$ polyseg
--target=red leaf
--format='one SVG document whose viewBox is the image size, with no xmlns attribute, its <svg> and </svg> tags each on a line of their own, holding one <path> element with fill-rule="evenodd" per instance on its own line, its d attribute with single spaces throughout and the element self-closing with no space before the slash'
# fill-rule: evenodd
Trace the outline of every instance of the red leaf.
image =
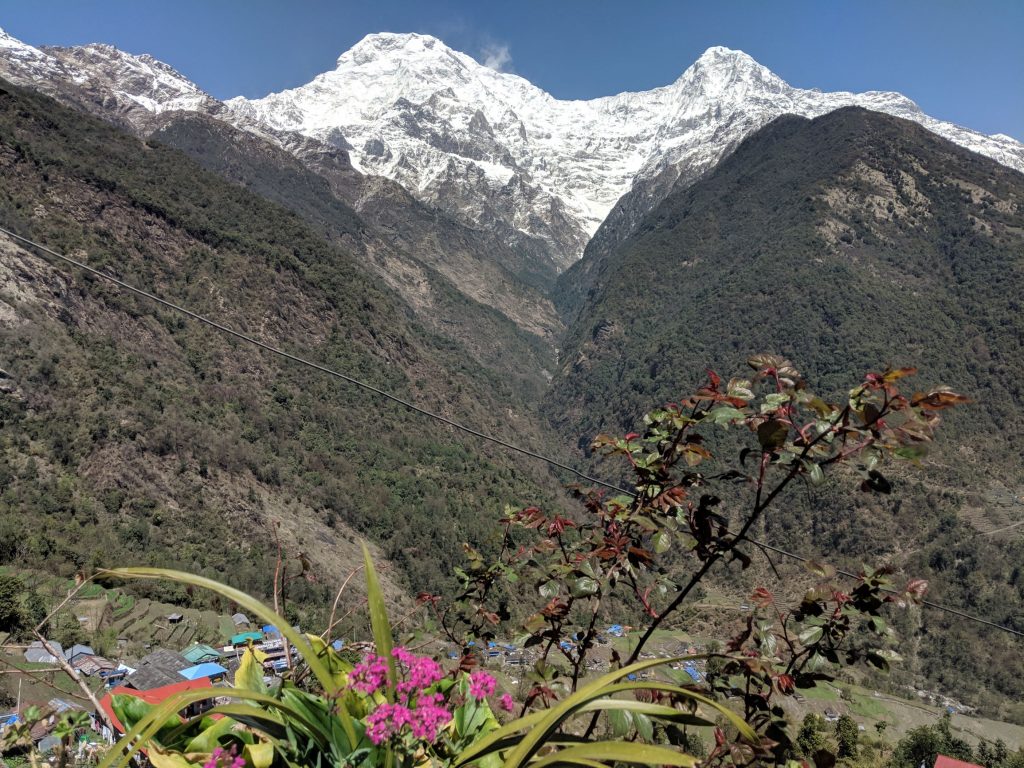
<svg viewBox="0 0 1024 768">
<path fill-rule="evenodd" d="M 915 407 L 920 406 L 926 409 L 933 410 L 938 410 L 969 402 L 968 398 L 957 393 L 947 390 L 937 390 L 926 394 L 917 393 L 916 392 L 910 404 Z"/>
<path fill-rule="evenodd" d="M 914 602 L 920 602 L 924 597 L 928 589 L 928 582 L 923 579 L 913 579 L 907 584 L 906 593 Z"/>
</svg>

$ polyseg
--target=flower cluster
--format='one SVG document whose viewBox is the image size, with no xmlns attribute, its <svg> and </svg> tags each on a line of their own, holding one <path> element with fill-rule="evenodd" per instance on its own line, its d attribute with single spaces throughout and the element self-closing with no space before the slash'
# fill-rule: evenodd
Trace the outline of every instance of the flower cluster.
<svg viewBox="0 0 1024 768">
<path fill-rule="evenodd" d="M 203 768 L 244 768 L 246 762 L 244 758 L 237 754 L 237 747 L 232 743 L 230 750 L 226 750 L 221 747 L 215 748 L 211 754 L 209 759 L 204 763 Z"/>
<path fill-rule="evenodd" d="M 397 702 L 381 703 L 367 718 L 367 735 L 374 744 L 381 744 L 407 730 L 415 739 L 431 743 L 436 740 L 439 729 L 452 719 L 451 712 L 443 706 L 443 695 L 430 689 L 445 676 L 440 664 L 428 657 L 416 656 L 403 647 L 395 647 L 392 652 L 398 678 L 396 688 Z M 388 676 L 387 658 L 371 654 L 353 668 L 349 676 L 349 687 L 368 695 L 376 694 L 385 684 Z"/>
<path fill-rule="evenodd" d="M 392 650 L 392 655 L 404 669 L 404 676 L 397 686 L 397 692 L 400 699 L 407 701 L 410 694 L 426 689 L 443 679 L 444 673 L 440 665 L 431 658 L 423 656 L 415 656 L 403 647 L 397 647 Z"/>
<path fill-rule="evenodd" d="M 349 686 L 353 689 L 368 695 L 373 695 L 384 685 L 388 674 L 388 664 L 384 657 L 370 654 L 360 663 L 355 665 L 349 675 Z"/>
<path fill-rule="evenodd" d="M 421 695 L 414 707 L 401 703 L 383 703 L 367 717 L 367 735 L 374 744 L 378 745 L 401 733 L 406 727 L 416 739 L 432 743 L 437 739 L 439 729 L 451 719 L 451 713 L 441 705 L 442 695 L 434 693 Z"/>
<path fill-rule="evenodd" d="M 440 664 L 429 657 L 415 655 L 403 647 L 396 647 L 391 652 L 396 672 L 395 701 L 378 702 L 366 719 L 367 736 L 376 746 L 395 739 L 400 744 L 405 736 L 410 736 L 417 741 L 431 744 L 436 741 L 442 728 L 452 720 L 451 702 L 446 702 L 443 694 L 436 689 L 446 675 Z M 383 692 L 388 683 L 389 667 L 387 657 L 370 654 L 349 673 L 349 688 L 370 696 Z M 469 704 L 476 706 L 495 693 L 497 680 L 486 672 L 478 671 L 468 675 L 468 696 L 462 706 Z M 506 711 L 514 710 L 514 700 L 506 693 L 498 703 Z"/>
<path fill-rule="evenodd" d="M 469 680 L 469 692 L 472 697 L 478 700 L 483 700 L 494 693 L 496 686 L 496 679 L 488 673 L 481 671 L 471 673 Z"/>
</svg>

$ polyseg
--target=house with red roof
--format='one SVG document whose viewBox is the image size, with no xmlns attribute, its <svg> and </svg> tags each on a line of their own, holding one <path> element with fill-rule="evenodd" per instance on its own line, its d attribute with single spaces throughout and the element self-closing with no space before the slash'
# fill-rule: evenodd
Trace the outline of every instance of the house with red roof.
<svg viewBox="0 0 1024 768">
<path fill-rule="evenodd" d="M 212 680 L 208 677 L 203 677 L 195 680 L 186 680 L 173 684 L 147 690 L 139 690 L 124 686 L 115 687 L 110 692 L 100 700 L 100 705 L 118 731 L 115 737 L 119 737 L 125 733 L 126 729 L 117 716 L 113 707 L 113 696 L 120 695 L 132 696 L 153 705 L 158 705 L 173 695 L 189 691 L 212 687 Z M 213 707 L 213 697 L 192 704 L 178 713 L 182 719 L 193 717 Z"/>
<path fill-rule="evenodd" d="M 984 768 L 976 764 L 963 761 L 943 755 L 938 754 L 933 768 Z"/>
</svg>

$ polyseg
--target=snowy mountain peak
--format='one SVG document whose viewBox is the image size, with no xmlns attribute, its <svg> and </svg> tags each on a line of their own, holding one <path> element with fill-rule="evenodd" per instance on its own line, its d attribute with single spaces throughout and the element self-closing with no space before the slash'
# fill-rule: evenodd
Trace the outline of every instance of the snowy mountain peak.
<svg viewBox="0 0 1024 768">
<path fill-rule="evenodd" d="M 722 46 L 712 46 L 705 50 L 690 67 L 701 69 L 728 69 L 761 67 L 756 60 L 741 50 L 732 49 Z"/>
<path fill-rule="evenodd" d="M 574 261 L 612 210 L 633 205 L 614 228 L 624 233 L 678 181 L 695 180 L 755 131 L 784 113 L 814 117 L 842 107 L 858 106 L 912 120 L 952 141 L 1024 172 L 1024 145 L 1004 135 L 988 136 L 926 116 L 911 99 L 893 92 L 832 93 L 794 88 L 744 52 L 720 46 L 708 48 L 672 84 L 646 91 L 585 100 L 559 100 L 517 75 L 497 72 L 429 35 L 410 33 L 369 34 L 337 59 L 337 67 L 298 87 L 253 100 L 238 97 L 221 104 L 171 67 L 147 55 L 133 56 L 108 45 L 35 49 L 0 31 L 0 75 L 46 91 L 49 83 L 64 82 L 88 97 L 88 108 L 113 113 L 139 130 L 155 115 L 175 109 L 210 113 L 293 151 L 309 139 L 349 152 L 355 169 L 397 181 L 418 198 L 474 226 L 527 239 L 563 267 Z"/>
<path fill-rule="evenodd" d="M 257 100 L 233 99 L 226 105 L 240 119 L 325 140 L 342 135 L 352 147 L 352 162 L 362 171 L 395 179 L 425 202 L 440 206 L 480 227 L 500 222 L 546 241 L 568 261 L 576 257 L 619 199 L 639 183 L 676 167 L 679 176 L 694 177 L 708 169 L 752 132 L 785 112 L 813 117 L 841 107 L 855 105 L 912 119 L 956 142 L 1024 170 L 1024 145 L 1000 138 L 988 137 L 924 116 L 912 101 L 897 93 L 824 93 L 794 88 L 744 52 L 720 46 L 708 48 L 675 82 L 662 88 L 583 101 L 560 101 L 517 75 L 497 73 L 430 35 L 382 33 L 369 35 L 339 57 L 336 68 L 305 85 Z"/>
<path fill-rule="evenodd" d="M 363 64 L 374 59 L 398 53 L 407 56 L 421 56 L 431 51 L 455 53 L 437 38 L 419 33 L 385 33 L 368 34 L 338 58 L 338 65 L 354 63 Z"/>
</svg>

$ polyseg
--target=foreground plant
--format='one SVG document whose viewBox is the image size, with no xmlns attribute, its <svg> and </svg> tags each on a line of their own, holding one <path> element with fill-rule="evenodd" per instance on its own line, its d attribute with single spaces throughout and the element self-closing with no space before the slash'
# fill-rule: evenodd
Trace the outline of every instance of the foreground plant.
<svg viewBox="0 0 1024 768">
<path fill-rule="evenodd" d="M 114 697 L 115 712 L 129 730 L 104 759 L 103 766 L 124 765 L 141 749 L 156 768 L 208 767 L 335 766 L 544 766 L 569 763 L 588 766 L 625 762 L 693 766 L 697 759 L 671 748 L 613 740 L 587 740 L 564 733 L 570 720 L 600 712 L 631 712 L 669 724 L 713 726 L 716 718 L 730 723 L 740 739 L 753 742 L 755 733 L 736 713 L 698 692 L 664 682 L 622 682 L 626 678 L 673 660 L 640 662 L 600 678 L 551 709 L 532 713 L 500 726 L 488 702 L 496 693 L 496 680 L 484 671 L 446 673 L 436 661 L 392 645 L 392 634 L 372 562 L 364 550 L 375 650 L 356 664 L 348 663 L 320 638 L 290 631 L 289 640 L 316 682 L 304 688 L 292 681 L 301 678 L 303 670 L 271 690 L 264 685 L 261 666 L 253 650 L 246 650 L 232 686 L 187 691 L 153 707 L 131 696 Z M 278 627 L 288 626 L 271 608 L 226 586 L 182 572 L 143 568 L 106 571 L 106 575 L 130 578 L 158 578 L 210 588 Z M 225 701 L 199 716 L 183 720 L 176 714 L 193 703 L 216 697 Z M 637 701 L 637 694 L 672 697 L 672 704 Z M 502 697 L 504 708 L 511 708 L 508 695 Z"/>
<path fill-rule="evenodd" d="M 918 602 L 927 586 L 917 580 L 896 591 L 884 571 L 863 570 L 852 586 L 839 583 L 835 570 L 810 564 L 819 582 L 791 609 L 762 586 L 753 591 L 754 609 L 722 653 L 710 654 L 706 683 L 670 666 L 692 663 L 695 657 L 641 660 L 641 653 L 656 629 L 672 616 L 717 562 L 750 564 L 751 528 L 795 479 L 819 485 L 833 466 L 853 464 L 865 492 L 888 493 L 892 488 L 880 468 L 887 457 L 919 460 L 938 423 L 937 411 L 964 401 L 962 396 L 942 389 L 906 397 L 896 383 L 914 371 L 904 369 L 868 374 L 842 405 L 831 405 L 811 393 L 787 360 L 763 356 L 751 360 L 753 379 L 723 382 L 716 374 L 695 395 L 647 415 L 645 433 L 596 440 L 595 448 L 626 459 L 635 477 L 635 493 L 615 495 L 580 490 L 585 513 L 571 519 L 533 507 L 506 515 L 501 555 L 491 564 L 471 546 L 458 599 L 445 607 L 440 597 L 426 596 L 452 640 L 489 639 L 511 618 L 499 602 L 509 594 L 508 584 L 534 584 L 541 602 L 525 622 L 526 644 L 541 651 L 520 717 L 501 726 L 491 708 L 497 682 L 485 672 L 475 671 L 469 653 L 448 673 L 434 660 L 395 646 L 373 563 L 364 555 L 374 650 L 355 665 L 346 661 L 321 638 L 295 633 L 276 612 L 237 590 L 191 574 L 155 569 L 122 569 L 106 572 L 121 577 L 167 579 L 213 590 L 282 630 L 300 660 L 298 668 L 271 691 L 253 651 L 245 653 L 232 687 L 186 692 L 152 708 L 135 699 L 115 702 L 128 731 L 103 764 L 124 764 L 141 748 L 157 768 L 192 766 L 451 766 L 599 766 L 622 763 L 692 766 L 698 759 L 683 750 L 690 726 L 709 730 L 716 742 L 702 765 L 737 765 L 785 761 L 794 752 L 778 697 L 829 678 L 841 665 L 862 661 L 885 667 L 887 653 L 872 640 L 888 633 L 881 614 L 886 605 Z M 627 660 L 613 657 L 613 670 L 591 681 L 586 675 L 605 601 L 631 596 L 649 620 Z M 736 464 L 701 471 L 714 460 L 710 431 L 735 427 L 755 437 L 755 446 L 741 449 Z M 213 697 L 226 701 L 201 716 L 183 721 L 177 713 L 193 702 Z M 570 672 L 560 680 L 554 653 L 566 661 Z M 675 564 L 664 560 L 667 552 L 678 553 Z"/>
<path fill-rule="evenodd" d="M 467 565 L 459 571 L 462 590 L 454 601 L 424 595 L 450 639 L 461 644 L 524 632 L 540 657 L 531 675 L 530 705 L 544 707 L 577 689 L 585 676 L 611 601 L 644 617 L 639 638 L 622 664 L 627 666 L 639 659 L 656 631 L 675 615 L 716 564 L 737 563 L 745 570 L 759 550 L 775 570 L 771 549 L 750 536 L 755 526 L 795 482 L 819 487 L 834 473 L 857 482 L 864 493 L 890 493 L 893 487 L 883 471 L 887 459 L 921 460 L 939 425 L 939 411 L 966 402 L 963 396 L 942 388 L 907 396 L 898 387 L 914 369 L 893 369 L 867 374 L 842 403 L 829 403 L 812 392 L 790 361 L 764 354 L 750 359 L 753 376 L 725 381 L 711 371 L 706 384 L 690 396 L 647 414 L 643 433 L 597 437 L 594 450 L 624 459 L 633 480 L 633 491 L 576 490 L 584 510 L 570 517 L 532 507 L 507 511 L 499 556 L 492 561 L 467 544 Z M 744 763 L 769 750 L 777 760 L 793 752 L 783 713 L 775 698 L 830 678 L 842 665 L 863 662 L 885 668 L 889 655 L 883 646 L 889 631 L 881 614 L 888 606 L 919 603 L 927 584 L 914 579 L 898 590 L 885 570 L 864 569 L 852 584 L 829 566 L 807 563 L 817 581 L 794 609 L 781 605 L 770 591 L 760 586 L 751 594 L 752 614 L 712 666 L 720 672 L 704 690 L 711 694 L 740 698 L 744 719 L 759 731 L 758 750 L 738 748 L 720 731 L 708 762 Z M 651 730 L 641 719 L 611 721 L 616 732 L 642 738 Z M 516 625 L 505 604 L 534 604 L 523 623 Z M 585 734 L 594 733 L 599 721 L 594 716 Z M 692 685 L 692 677 L 681 671 L 676 677 Z"/>
</svg>

